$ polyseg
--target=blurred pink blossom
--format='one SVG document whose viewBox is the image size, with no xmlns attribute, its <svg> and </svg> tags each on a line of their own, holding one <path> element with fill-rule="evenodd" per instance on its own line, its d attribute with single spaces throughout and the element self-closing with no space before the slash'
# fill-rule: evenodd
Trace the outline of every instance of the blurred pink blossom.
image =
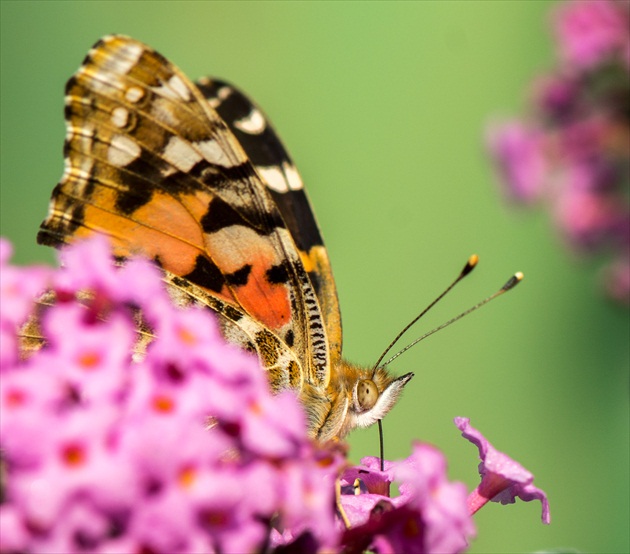
<svg viewBox="0 0 630 554">
<path fill-rule="evenodd" d="M 540 199 L 548 203 L 560 235 L 573 252 L 589 255 L 598 255 L 610 261 L 603 271 L 608 295 L 621 304 L 630 305 L 630 287 L 621 266 L 628 264 L 630 236 L 630 118 L 630 2 L 606 0 L 572 0 L 559 5 L 553 15 L 560 54 L 558 66 L 550 73 L 536 79 L 533 88 L 531 114 L 522 121 L 511 121 L 492 125 L 489 135 L 488 149 L 498 171 L 504 194 L 515 203 L 528 204 Z"/>
<path fill-rule="evenodd" d="M 498 125 L 490 128 L 488 140 L 489 148 L 505 183 L 504 192 L 509 199 L 518 202 L 531 203 L 539 199 L 544 189 L 547 163 L 544 151 L 544 134 L 537 129 L 527 127 L 519 122 L 514 121 Z"/>
<path fill-rule="evenodd" d="M 615 56 L 621 56 L 626 62 L 630 61 L 629 53 L 630 43 L 628 2 L 621 0 L 573 0 L 559 6 L 554 15 L 554 23 L 556 36 L 563 61 L 579 68 L 591 68 L 596 65 L 607 61 Z"/>
</svg>

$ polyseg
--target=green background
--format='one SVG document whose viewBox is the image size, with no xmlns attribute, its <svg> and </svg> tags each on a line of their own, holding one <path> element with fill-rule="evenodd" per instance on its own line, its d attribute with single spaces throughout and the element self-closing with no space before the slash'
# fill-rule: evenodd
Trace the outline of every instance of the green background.
<svg viewBox="0 0 630 554">
<path fill-rule="evenodd" d="M 407 457 L 413 439 L 434 443 L 447 454 L 450 477 L 476 487 L 477 449 L 459 436 L 451 418 L 465 415 L 498 447 L 536 474 L 535 484 L 549 493 L 553 523 L 549 527 L 541 525 L 539 504 L 487 505 L 475 517 L 479 532 L 471 552 L 530 552 L 569 545 L 585 552 L 629 552 L 628 313 L 603 301 L 597 288 L 597 264 L 572 259 L 555 235 L 552 222 L 542 210 L 515 211 L 503 205 L 484 148 L 484 126 L 494 117 L 520 113 L 529 81 L 552 64 L 553 46 L 548 29 L 550 3 L 541 1 L 381 3 L 2 2 L 1 231 L 15 243 L 17 262 L 52 261 L 52 253 L 35 245 L 35 233 L 46 212 L 49 193 L 63 171 L 63 87 L 92 44 L 105 33 L 125 33 L 152 45 L 194 78 L 209 73 L 237 83 L 262 105 L 287 145 L 303 175 L 332 259 L 344 318 L 346 358 L 371 365 L 394 335 L 455 276 L 471 252 L 480 254 L 480 267 L 411 334 L 419 335 L 498 288 L 517 269 L 527 277 L 515 291 L 418 346 L 393 364 L 395 372 L 416 372 L 401 402 L 385 421 L 387 458 Z M 351 458 L 378 453 L 376 428 L 353 433 Z"/>
</svg>

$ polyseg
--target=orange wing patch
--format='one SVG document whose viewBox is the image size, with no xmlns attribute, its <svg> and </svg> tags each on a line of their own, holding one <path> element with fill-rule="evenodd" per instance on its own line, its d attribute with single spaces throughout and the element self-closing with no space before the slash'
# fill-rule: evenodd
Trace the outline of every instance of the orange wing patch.
<svg viewBox="0 0 630 554">
<path fill-rule="evenodd" d="M 267 237 L 260 236 L 257 232 L 250 228 L 238 225 L 230 225 L 204 237 L 206 250 L 228 281 L 231 291 L 245 311 L 273 330 L 278 331 L 291 321 L 290 295 L 286 283 L 289 277 L 283 265 L 283 260 Z"/>
</svg>

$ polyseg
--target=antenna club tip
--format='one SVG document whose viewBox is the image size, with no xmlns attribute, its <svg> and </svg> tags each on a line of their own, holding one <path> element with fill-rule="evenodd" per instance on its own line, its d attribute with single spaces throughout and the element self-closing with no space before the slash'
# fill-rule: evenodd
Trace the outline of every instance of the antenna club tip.
<svg viewBox="0 0 630 554">
<path fill-rule="evenodd" d="M 522 272 L 517 272 L 508 280 L 502 288 L 503 293 L 504 292 L 509 290 L 516 286 L 523 278 L 524 276 Z"/>
<path fill-rule="evenodd" d="M 462 271 L 462 276 L 464 276 L 471 272 L 477 264 L 478 262 L 478 255 L 476 254 L 472 254 L 468 259 L 466 264 Z"/>
</svg>

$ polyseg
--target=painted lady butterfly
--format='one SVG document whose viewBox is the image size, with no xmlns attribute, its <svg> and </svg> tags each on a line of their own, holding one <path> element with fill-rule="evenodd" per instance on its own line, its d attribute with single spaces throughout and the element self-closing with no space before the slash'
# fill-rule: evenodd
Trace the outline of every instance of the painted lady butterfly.
<svg viewBox="0 0 630 554">
<path fill-rule="evenodd" d="M 117 258 L 140 253 L 154 260 L 162 269 L 171 296 L 180 306 L 204 305 L 217 313 L 225 338 L 257 353 L 274 390 L 294 389 L 306 408 L 310 433 L 319 440 L 344 437 L 352 428 L 368 426 L 387 415 L 413 374 L 392 378 L 384 367 L 363 369 L 341 359 L 342 333 L 337 296 L 329 260 L 300 178 L 286 151 L 259 109 L 234 87 L 214 79 L 202 79 L 195 84 L 157 52 L 135 40 L 121 36 L 108 36 L 99 41 L 89 52 L 82 65 L 66 86 L 66 111 L 65 172 L 52 197 L 49 214 L 39 231 L 38 242 L 58 247 L 98 232 L 109 236 Z"/>
</svg>

